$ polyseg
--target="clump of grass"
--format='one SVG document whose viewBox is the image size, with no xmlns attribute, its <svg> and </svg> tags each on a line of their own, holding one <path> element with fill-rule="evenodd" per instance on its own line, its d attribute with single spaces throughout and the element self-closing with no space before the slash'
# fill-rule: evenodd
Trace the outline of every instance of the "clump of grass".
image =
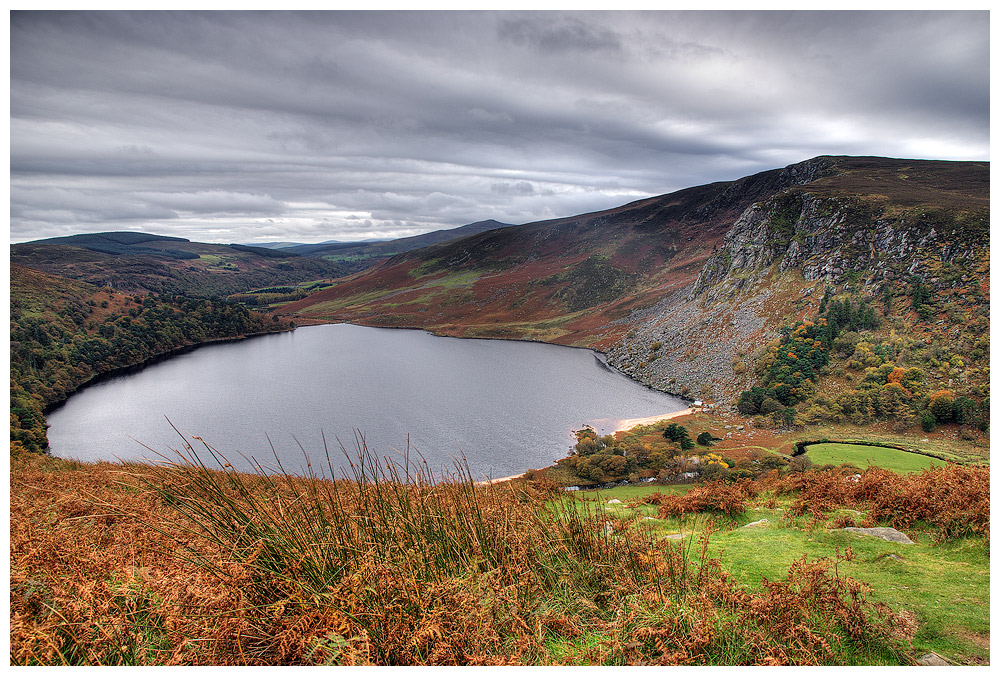
<svg viewBox="0 0 1000 676">
<path fill-rule="evenodd" d="M 690 513 L 717 512 L 732 516 L 745 511 L 749 500 L 755 497 L 762 489 L 757 482 L 746 479 L 741 479 L 733 483 L 713 481 L 698 485 L 683 495 L 665 495 L 659 492 L 646 496 L 642 503 L 657 505 L 660 519 Z"/>
</svg>

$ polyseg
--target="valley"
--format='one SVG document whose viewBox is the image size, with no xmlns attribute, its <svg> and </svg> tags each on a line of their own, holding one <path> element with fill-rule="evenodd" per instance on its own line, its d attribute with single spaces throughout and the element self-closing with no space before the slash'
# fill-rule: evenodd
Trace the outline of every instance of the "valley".
<svg viewBox="0 0 1000 676">
<path fill-rule="evenodd" d="M 824 156 L 739 179 L 699 186 L 597 212 L 520 225 L 483 221 L 422 240 L 278 248 L 202 243 L 158 235 L 112 232 L 16 244 L 11 247 L 11 564 L 12 664 L 916 664 L 926 657 L 952 664 L 989 664 L 989 163 Z M 612 368 L 655 391 L 684 397 L 692 412 L 619 430 L 579 429 L 569 453 L 502 483 L 480 484 L 466 463 L 452 476 L 389 461 L 387 448 L 344 448 L 354 476 L 329 481 L 320 455 L 277 473 L 212 462 L 220 448 L 189 433 L 182 443 L 189 460 L 163 466 L 67 460 L 47 456 L 46 413 L 93 379 L 186 347 L 258 335 L 302 336 L 295 326 L 333 324 L 422 329 L 441 336 L 531 341 L 600 350 Z M 239 391 L 260 393 L 267 420 L 271 390 L 306 411 L 329 409 L 323 388 L 351 388 L 332 374 L 307 393 L 268 373 L 260 356 Z M 866 526 L 897 527 L 916 540 L 911 549 L 842 532 Z M 526 446 L 506 418 L 490 441 Z M 400 382 L 408 397 L 430 396 L 423 378 Z M 427 424 L 457 434 L 458 422 L 434 419 Z M 483 615 L 463 616 L 474 596 Z M 621 411 L 620 418 L 643 418 L 648 411 Z M 305 367 L 300 382 L 326 370 Z M 363 360 L 329 350 L 327 359 Z M 404 359 L 389 347 L 381 360 Z M 475 427 L 490 411 L 469 414 Z M 305 444 L 318 453 L 327 437 Z"/>
</svg>

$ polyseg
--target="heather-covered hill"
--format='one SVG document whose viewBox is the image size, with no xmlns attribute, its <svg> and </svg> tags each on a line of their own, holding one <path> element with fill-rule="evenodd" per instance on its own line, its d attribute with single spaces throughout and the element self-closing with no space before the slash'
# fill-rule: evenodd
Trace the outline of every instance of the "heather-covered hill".
<svg viewBox="0 0 1000 676">
<path fill-rule="evenodd" d="M 930 267 L 925 258 L 963 256 L 987 240 L 989 165 L 983 162 L 946 162 L 860 157 L 819 157 L 734 181 L 699 186 L 596 213 L 505 228 L 404 254 L 285 308 L 301 318 L 313 321 L 345 321 L 384 326 L 415 326 L 450 335 L 532 339 L 610 349 L 647 322 L 683 307 L 685 316 L 679 327 L 718 319 L 710 301 L 688 309 L 695 290 L 700 298 L 717 300 L 716 286 L 750 291 L 747 269 L 769 269 L 780 258 L 778 279 L 756 279 L 753 287 L 765 295 L 725 306 L 726 323 L 738 329 L 723 349 L 712 351 L 730 367 L 732 351 L 751 348 L 799 311 L 783 297 L 774 308 L 765 303 L 771 287 L 796 294 L 819 280 L 843 286 L 868 275 L 870 260 L 850 247 L 867 247 L 877 253 L 881 240 L 864 239 L 868 230 L 889 228 L 903 238 L 893 255 L 894 275 L 916 263 L 915 273 Z M 664 389 L 692 388 L 645 377 L 646 359 L 617 360 L 634 375 Z M 710 334 L 692 341 L 679 334 L 672 339 L 681 353 L 706 352 Z M 766 230 L 747 230 L 746 223 L 756 213 Z M 835 246 L 842 237 L 853 238 L 846 249 Z M 796 225 L 803 217 L 815 231 Z M 925 238 L 935 228 L 934 244 Z M 980 253 L 968 254 L 982 262 Z"/>
<path fill-rule="evenodd" d="M 130 292 L 150 292 L 203 297 L 222 296 L 277 284 L 286 284 L 341 276 L 349 271 L 339 263 L 256 247 L 192 242 L 183 238 L 128 232 L 109 232 L 55 238 L 11 245 L 11 263 L 26 266 L 46 273 Z"/>
<path fill-rule="evenodd" d="M 345 321 L 384 326 L 419 326 L 449 335 L 537 339 L 556 343 L 605 347 L 615 343 L 628 328 L 622 320 L 635 310 L 649 306 L 669 292 L 692 283 L 736 218 L 750 205 L 788 187 L 814 179 L 829 163 L 816 161 L 761 173 L 735 181 L 695 187 L 600 212 L 495 230 L 397 256 L 371 270 L 355 275 L 329 289 L 286 307 L 287 311 L 313 321 Z"/>
</svg>

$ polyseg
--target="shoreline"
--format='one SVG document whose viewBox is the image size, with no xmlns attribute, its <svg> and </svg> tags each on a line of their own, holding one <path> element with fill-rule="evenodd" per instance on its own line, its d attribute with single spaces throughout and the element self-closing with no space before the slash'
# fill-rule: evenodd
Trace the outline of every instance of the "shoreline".
<svg viewBox="0 0 1000 676">
<path fill-rule="evenodd" d="M 175 347 L 152 355 L 134 364 L 121 366 L 105 371 L 96 373 L 73 390 L 66 393 L 64 397 L 43 407 L 42 411 L 45 416 L 64 406 L 71 396 L 90 387 L 115 378 L 140 372 L 146 368 L 167 360 L 196 350 L 203 347 L 228 343 L 233 343 L 260 337 L 292 332 L 298 327 L 292 327 L 237 336 L 214 338 Z"/>
<path fill-rule="evenodd" d="M 694 408 L 690 407 L 679 411 L 671 413 L 651 416 L 641 418 L 625 419 L 618 421 L 617 425 L 613 433 L 627 431 L 632 428 L 641 425 L 649 425 L 660 421 L 667 420 L 691 414 L 695 412 Z"/>
<path fill-rule="evenodd" d="M 620 420 L 616 423 L 616 427 L 612 434 L 628 430 L 639 425 L 649 425 L 661 421 L 686 416 L 695 412 L 694 408 L 690 407 L 680 411 L 641 418 L 624 419 Z M 528 473 L 526 472 L 520 474 L 492 479 L 485 479 L 473 482 L 477 486 L 487 487 L 492 484 L 506 482 L 522 478 Z"/>
<path fill-rule="evenodd" d="M 523 473 L 494 479 L 486 479 L 474 482 L 476 486 L 488 486 L 492 484 L 506 482 L 518 479 L 523 478 L 527 472 Z"/>
</svg>

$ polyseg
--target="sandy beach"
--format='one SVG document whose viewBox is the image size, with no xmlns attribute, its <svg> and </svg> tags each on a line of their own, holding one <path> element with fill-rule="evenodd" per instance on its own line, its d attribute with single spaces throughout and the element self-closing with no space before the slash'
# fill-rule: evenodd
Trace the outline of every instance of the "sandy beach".
<svg viewBox="0 0 1000 676">
<path fill-rule="evenodd" d="M 639 425 L 649 425 L 662 420 L 666 420 L 687 415 L 694 412 L 694 408 L 688 408 L 683 410 L 671 413 L 651 416 L 643 418 L 627 419 L 619 421 L 614 432 L 625 431 Z"/>
<path fill-rule="evenodd" d="M 619 420 L 616 424 L 614 432 L 625 431 L 639 425 L 649 425 L 662 420 L 666 420 L 679 417 L 693 413 L 696 409 L 688 408 L 683 410 L 675 412 L 641 418 Z M 488 485 L 492 483 L 498 483 L 520 478 L 524 476 L 524 473 L 516 475 L 493 479 L 483 480 L 474 482 L 478 485 Z"/>
<path fill-rule="evenodd" d="M 515 475 L 500 478 L 492 479 L 488 479 L 474 482 L 477 485 L 486 485 L 514 480 L 524 477 L 524 473 L 521 474 Z"/>
</svg>

